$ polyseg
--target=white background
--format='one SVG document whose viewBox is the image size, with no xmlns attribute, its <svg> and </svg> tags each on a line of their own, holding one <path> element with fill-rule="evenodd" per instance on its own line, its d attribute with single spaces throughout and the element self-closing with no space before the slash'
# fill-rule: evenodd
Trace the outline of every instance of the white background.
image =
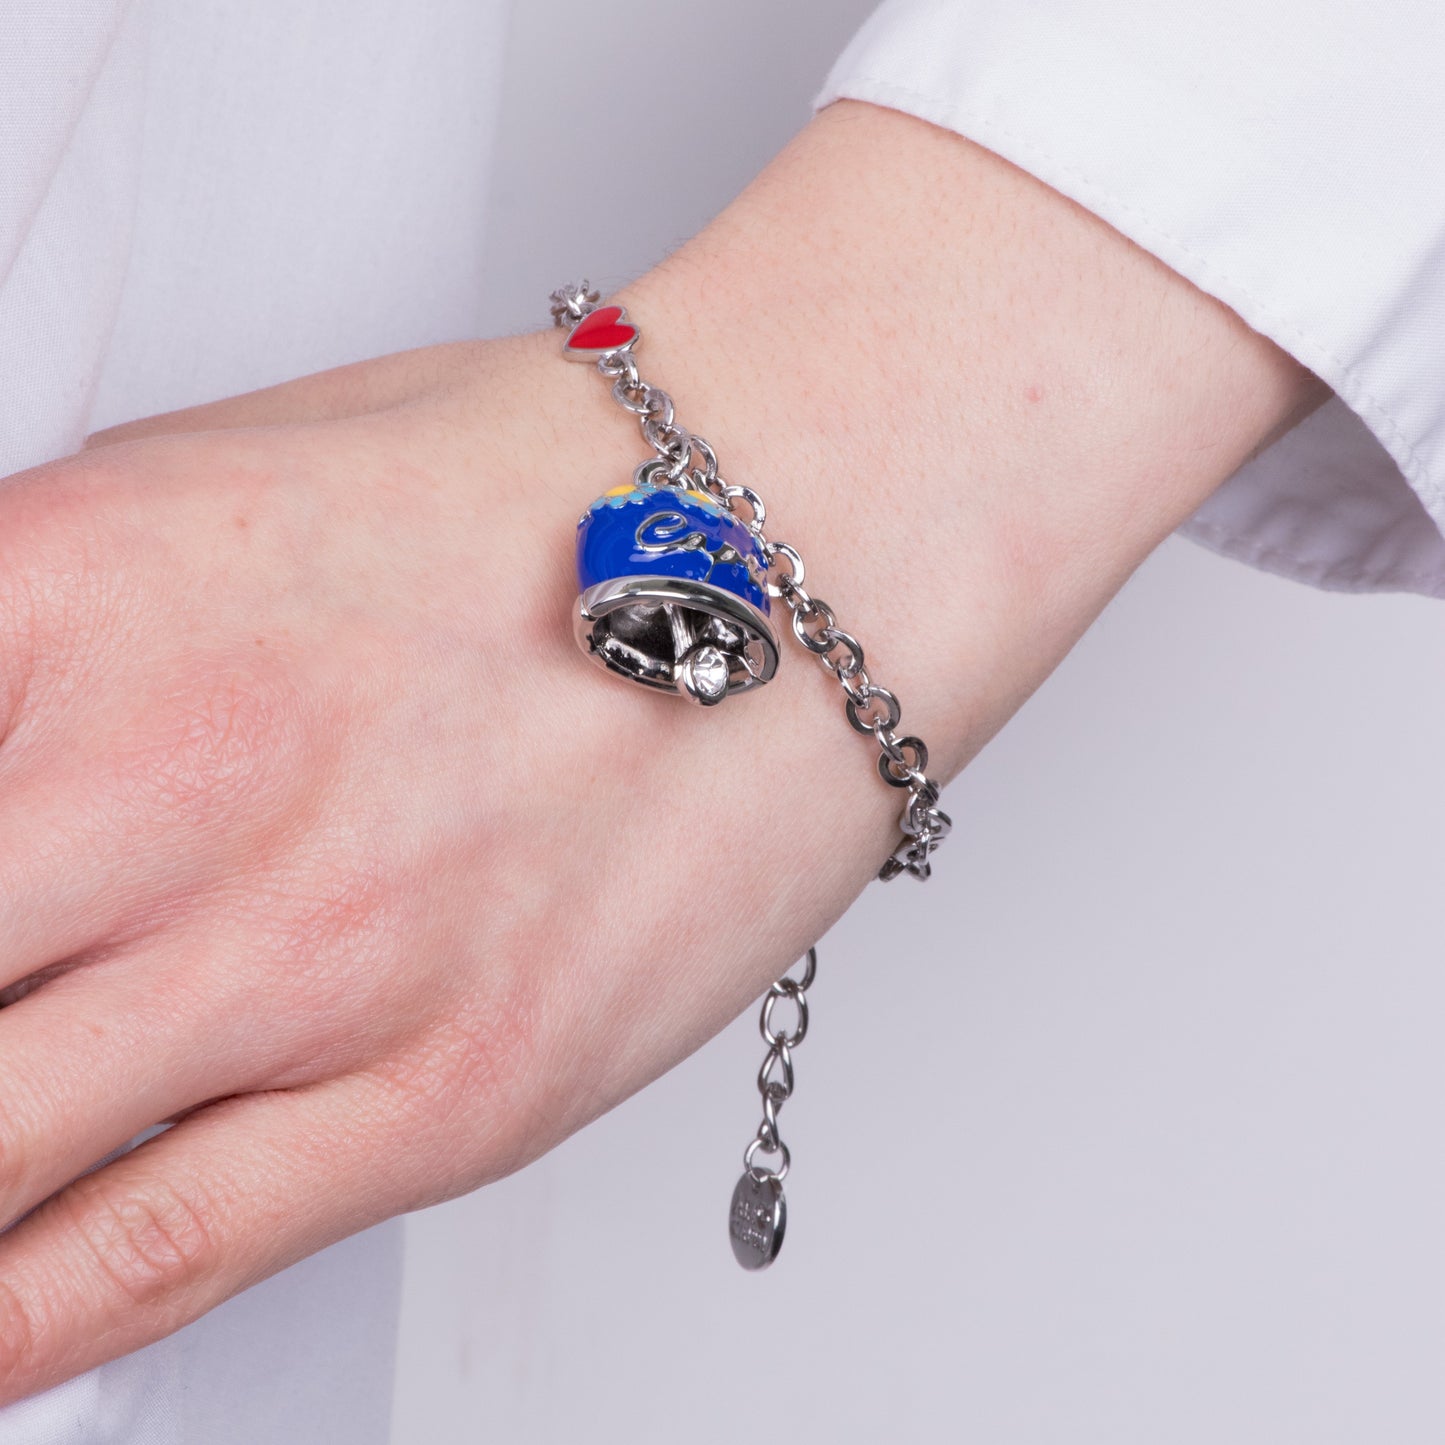
<svg viewBox="0 0 1445 1445">
<path fill-rule="evenodd" d="M 873 886 L 824 944 L 813 1021 L 784 1123 L 795 1154 L 788 1247 L 767 1276 L 744 1276 L 726 1246 L 724 1211 L 757 1110 L 752 1080 L 762 1052 L 751 1014 L 670 1076 L 518 1177 L 412 1220 L 395 1436 L 400 1445 L 493 1441 L 726 1442 L 757 1431 L 791 1443 L 964 1440 L 982 1445 L 1417 1442 L 1445 1439 L 1442 1106 L 1441 862 L 1445 822 L 1445 613 L 1419 598 L 1318 595 L 1171 540 L 1144 568 L 1060 670 L 949 792 L 956 831 L 930 885 Z M 530 328 L 550 287 L 578 272 L 609 286 L 646 268 L 716 212 L 801 124 L 829 62 L 870 6 L 863 0 L 583 3 L 527 0 L 511 36 L 487 265 L 490 331 Z M 730 927 L 729 902 L 699 881 L 699 902 Z"/>
</svg>

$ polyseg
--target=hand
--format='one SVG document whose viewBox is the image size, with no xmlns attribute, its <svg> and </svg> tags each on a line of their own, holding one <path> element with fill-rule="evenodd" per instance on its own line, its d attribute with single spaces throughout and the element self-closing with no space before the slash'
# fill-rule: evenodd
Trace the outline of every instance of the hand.
<svg viewBox="0 0 1445 1445">
<path fill-rule="evenodd" d="M 600 451 L 601 472 L 514 445 L 553 418 L 529 416 L 534 397 L 595 379 L 562 364 L 551 337 L 398 358 L 273 395 L 274 414 L 402 384 L 406 395 L 360 417 L 117 442 L 13 481 L 1 504 L 0 669 L 5 681 L 0 842 L 0 984 L 26 980 L 0 1018 L 0 1213 L 7 1219 L 62 1190 L 0 1243 L 0 1361 L 8 1394 L 29 1389 L 168 1331 L 257 1278 L 367 1223 L 466 1191 L 524 1163 L 698 1045 L 787 964 L 863 879 L 827 877 L 817 900 L 795 886 L 751 898 L 765 871 L 786 872 L 787 835 L 772 832 L 757 775 L 729 760 L 753 754 L 765 768 L 798 764 L 743 707 L 710 715 L 636 695 L 589 668 L 570 639 L 572 525 L 582 505 L 630 466 L 625 429 Z M 99 1172 L 61 1186 L 147 1125 L 181 1115 L 180 1124 Z M 738 929 L 756 930 L 756 945 L 736 958 Z M 484 424 L 515 414 L 505 438 Z"/>
<path fill-rule="evenodd" d="M 826 678 L 795 649 L 767 690 L 708 713 L 641 694 L 592 671 L 570 640 L 572 522 L 594 495 L 630 475 L 640 444 L 586 369 L 565 367 L 546 336 L 409 353 L 110 434 L 84 454 L 13 479 L 0 494 L 0 980 L 0 1221 L 40 1206 L 0 1240 L 0 1399 L 13 1399 L 164 1334 L 265 1275 L 383 1217 L 451 1197 L 520 1166 L 669 1067 L 741 1009 L 839 915 L 891 848 L 897 800 L 877 779 Z M 954 138 L 868 107 L 831 110 L 714 229 L 638 287 L 633 312 L 647 330 L 646 370 L 773 506 L 779 532 L 809 555 L 818 587 L 862 637 L 947 776 L 1017 707 L 1147 550 L 1250 450 L 1318 395 L 1309 378 L 1222 310 L 1040 186 Z M 1040 269 L 1052 327 L 1051 404 L 1002 435 L 1021 361 L 1015 275 L 1020 255 Z M 803 312 L 834 335 L 848 318 L 828 266 L 892 312 L 878 349 L 820 348 Z M 850 232 L 853 200 L 872 186 L 920 254 Z M 952 363 L 928 333 L 942 307 L 974 342 Z M 78 1173 L 152 1123 L 176 1125 L 93 1174 Z M 1135 447 L 1129 458 L 1079 462 L 1059 438 L 1109 451 L 1116 432 Z M 1102 381 L 1094 348 L 1106 324 L 1126 332 Z M 1085 257 L 1089 288 L 1049 269 L 1055 254 Z M 928 420 L 966 387 L 973 406 L 942 430 Z M 1156 384 L 1161 356 L 1181 358 L 1174 385 Z M 961 376 L 982 350 L 995 373 Z"/>
</svg>

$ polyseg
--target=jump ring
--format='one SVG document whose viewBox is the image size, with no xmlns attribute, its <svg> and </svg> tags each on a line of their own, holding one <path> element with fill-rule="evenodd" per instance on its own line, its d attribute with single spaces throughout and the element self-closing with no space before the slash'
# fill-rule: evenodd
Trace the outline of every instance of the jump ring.
<svg viewBox="0 0 1445 1445">
<path fill-rule="evenodd" d="M 751 518 L 744 523 L 754 535 L 761 531 L 765 523 L 766 508 L 761 497 L 751 488 L 742 485 L 726 486 L 721 493 L 730 510 L 735 510 L 733 503 L 739 500 L 745 502 L 749 509 Z"/>
<path fill-rule="evenodd" d="M 805 992 L 815 983 L 817 964 L 817 953 L 816 946 L 808 947 L 804 960 L 805 967 L 802 979 L 793 979 L 786 973 L 770 987 L 770 992 L 777 992 L 781 994 L 787 992 L 785 985 L 793 983 L 800 992 Z"/>
<path fill-rule="evenodd" d="M 831 646 L 831 640 L 826 640 L 819 646 L 818 638 L 830 633 L 836 619 L 830 607 L 820 600 L 810 598 L 807 603 L 793 612 L 791 623 L 795 636 L 803 646 L 816 655 L 828 651 Z M 808 629 L 808 624 L 819 618 L 823 619 L 822 626 L 812 633 Z"/>
<path fill-rule="evenodd" d="M 865 735 L 876 734 L 882 727 L 893 728 L 901 719 L 901 706 L 894 694 L 887 689 L 871 685 L 866 689 L 867 697 L 860 703 L 851 693 L 844 706 L 849 723 L 857 731 Z M 881 700 L 886 710 L 883 717 L 865 721 L 859 708 L 872 708 L 874 703 Z"/>
<path fill-rule="evenodd" d="M 805 576 L 805 568 L 802 557 L 792 546 L 784 542 L 770 543 L 765 550 L 770 573 L 775 560 L 780 556 L 786 560 L 789 570 L 781 575 L 776 583 L 768 582 L 765 589 L 772 598 L 783 598 L 788 590 L 795 592 L 800 588 Z"/>
<path fill-rule="evenodd" d="M 794 1087 L 794 1072 L 789 1044 L 781 1041 L 770 1048 L 759 1071 L 758 1080 L 759 1092 L 765 1095 L 772 1089 L 783 1090 L 782 1098 L 790 1098 Z M 777 1079 L 772 1078 L 772 1071 L 775 1063 L 781 1063 L 782 1068 L 781 1077 Z"/>
<path fill-rule="evenodd" d="M 818 657 L 823 666 L 842 681 L 847 681 L 857 676 L 863 669 L 864 657 L 863 648 L 856 638 L 842 629 L 830 626 L 826 631 L 831 634 L 829 647 Z M 846 649 L 849 655 L 844 663 L 832 655 L 835 648 L 840 646 Z"/>
<path fill-rule="evenodd" d="M 801 988 L 796 981 L 786 978 L 773 985 L 765 998 L 760 1019 L 760 1031 L 764 1040 L 771 1049 L 785 1043 L 790 1048 L 798 1046 L 806 1036 L 809 1020 L 809 1009 L 807 1000 Z M 772 1026 L 773 1009 L 781 998 L 792 998 L 797 1010 L 797 1017 L 792 1031 L 775 1031 Z"/>
<path fill-rule="evenodd" d="M 919 737 L 907 736 L 897 740 L 895 746 L 897 757 L 892 750 L 879 753 L 878 769 L 885 783 L 898 788 L 908 787 L 923 776 L 927 767 L 928 749 Z"/>
<path fill-rule="evenodd" d="M 746 1172 L 756 1181 L 760 1183 L 769 1178 L 773 1178 L 780 1183 L 784 1180 L 790 1167 L 791 1158 L 788 1146 L 780 1140 L 776 1141 L 776 1149 L 764 1149 L 762 1140 L 754 1139 L 745 1150 L 744 1163 Z M 778 1167 L 773 1169 L 758 1169 L 754 1167 L 753 1159 L 760 1150 L 770 1154 L 780 1151 L 781 1157 Z"/>
</svg>

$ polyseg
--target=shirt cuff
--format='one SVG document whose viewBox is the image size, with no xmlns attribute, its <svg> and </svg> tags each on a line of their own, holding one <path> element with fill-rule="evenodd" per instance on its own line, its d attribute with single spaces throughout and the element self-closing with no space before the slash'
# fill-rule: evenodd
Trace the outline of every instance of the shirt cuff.
<svg viewBox="0 0 1445 1445">
<path fill-rule="evenodd" d="M 1406 590 L 1445 598 L 1445 187 L 1430 184 L 1429 152 L 1445 144 L 1445 129 L 1415 50 L 1357 6 L 1321 0 L 1304 23 L 1299 7 L 1279 0 L 1218 0 L 1209 8 L 1119 6 L 1115 0 L 1061 0 L 1047 7 L 1019 6 L 1015 0 L 890 0 L 871 18 L 833 67 L 814 108 L 845 97 L 903 110 L 983 145 L 1089 210 L 1240 316 L 1329 384 L 1335 397 L 1234 475 L 1180 530 L 1211 548 L 1295 579 L 1335 590 Z M 1445 8 L 1430 0 L 1397 0 L 1415 14 L 1404 27 L 1445 54 Z"/>
</svg>

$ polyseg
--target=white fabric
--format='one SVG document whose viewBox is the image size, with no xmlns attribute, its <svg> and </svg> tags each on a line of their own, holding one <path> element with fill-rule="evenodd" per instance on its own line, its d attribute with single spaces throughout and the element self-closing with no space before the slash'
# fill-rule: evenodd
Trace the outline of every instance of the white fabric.
<svg viewBox="0 0 1445 1445">
<path fill-rule="evenodd" d="M 124 0 L 84 0 L 63 7 L 35 1 L 6 9 L 0 20 L 0 399 L 0 475 L 72 449 L 81 434 L 106 347 L 130 253 L 130 227 L 137 200 L 143 109 L 144 36 L 139 27 L 127 24 Z"/>
<path fill-rule="evenodd" d="M 1232 309 L 1325 380 L 1337 397 L 1231 479 L 1183 530 L 1222 552 L 1318 585 L 1343 589 L 1400 589 L 1445 597 L 1445 111 L 1439 78 L 1445 54 L 1445 9 L 1435 0 L 1213 0 L 1207 5 L 1162 4 L 1155 0 L 887 0 L 839 59 L 815 103 L 846 96 L 904 110 L 974 139 L 1088 208 Z"/>
<path fill-rule="evenodd" d="M 0 474 L 67 452 L 92 428 L 380 352 L 472 333 L 482 298 L 481 246 L 506 0 L 9 0 L 0 26 Z M 1372 15 L 1355 0 L 1223 0 L 1195 9 L 1138 0 L 900 0 L 885 7 L 841 58 L 818 103 L 844 94 L 904 109 L 973 137 L 1089 207 L 1273 337 L 1336 388 L 1337 400 L 1240 473 L 1188 527 L 1219 549 L 1329 587 L 1405 587 L 1445 596 L 1445 480 L 1440 344 L 1445 324 L 1445 207 L 1438 84 L 1445 15 L 1431 0 L 1403 0 Z M 383 1441 L 396 1303 L 399 1227 L 392 1223 L 297 1267 L 166 1342 L 0 1413 L 0 1445 Z"/>
</svg>

